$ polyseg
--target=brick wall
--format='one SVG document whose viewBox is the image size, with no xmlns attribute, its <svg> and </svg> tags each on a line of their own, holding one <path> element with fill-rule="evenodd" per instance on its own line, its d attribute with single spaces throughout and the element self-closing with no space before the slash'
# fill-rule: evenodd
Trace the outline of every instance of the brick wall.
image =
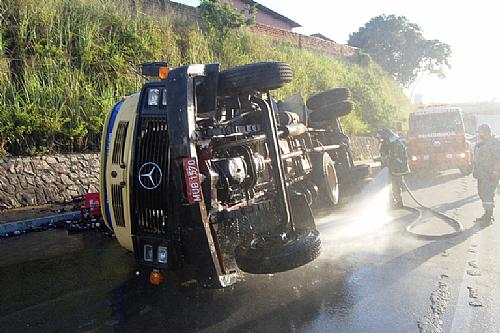
<svg viewBox="0 0 500 333">
<path fill-rule="evenodd" d="M 354 62 L 359 62 L 359 54 L 358 49 L 350 46 L 329 41 L 316 37 L 308 36 L 293 32 L 261 24 L 256 24 L 249 27 L 252 32 L 259 34 L 264 34 L 279 42 L 287 42 L 299 48 L 304 48 L 325 53 L 338 58 L 347 59 Z"/>
<path fill-rule="evenodd" d="M 358 49 L 350 46 L 329 41 L 316 37 L 309 36 L 293 32 L 289 30 L 279 28 L 274 26 L 258 23 L 249 27 L 252 32 L 259 34 L 264 34 L 270 37 L 277 42 L 287 42 L 297 47 L 322 52 L 340 59 L 348 60 L 356 63 L 360 63 Z M 152 12 L 161 11 L 177 18 L 181 18 L 181 20 L 193 21 L 200 21 L 201 17 L 197 8 L 179 3 L 163 0 L 148 0 L 145 4 Z"/>
<path fill-rule="evenodd" d="M 152 15 L 160 14 L 163 15 L 167 14 L 168 16 L 177 20 L 178 21 L 196 22 L 201 20 L 201 16 L 197 8 L 179 3 L 168 1 L 170 0 L 148 0 L 142 2 L 142 8 L 145 13 Z M 136 3 L 132 0 L 132 4 Z"/>
<path fill-rule="evenodd" d="M 185 5 L 178 3 L 168 1 L 166 2 L 165 3 L 165 10 L 167 13 L 171 13 L 180 16 L 186 17 L 190 19 L 196 20 L 200 20 L 202 18 L 201 17 L 197 8 Z"/>
<path fill-rule="evenodd" d="M 282 29 L 291 31 L 294 28 L 290 24 L 284 21 L 272 16 L 267 13 L 257 9 L 255 17 L 255 21 L 258 23 L 279 28 Z M 237 11 L 243 11 L 245 12 L 248 7 L 247 4 L 237 0 L 235 1 L 233 0 L 232 3 L 233 8 Z M 246 16 L 249 17 L 249 15 Z"/>
</svg>

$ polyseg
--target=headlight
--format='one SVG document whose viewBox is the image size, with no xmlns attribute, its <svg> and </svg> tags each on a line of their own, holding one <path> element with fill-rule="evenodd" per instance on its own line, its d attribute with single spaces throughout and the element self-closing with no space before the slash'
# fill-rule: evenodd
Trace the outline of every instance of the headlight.
<svg viewBox="0 0 500 333">
<path fill-rule="evenodd" d="M 153 260 L 153 247 L 150 245 L 144 245 L 144 261 L 148 262 L 152 262 Z"/>
<path fill-rule="evenodd" d="M 148 94 L 148 106 L 158 106 L 159 102 L 160 93 L 159 89 L 149 89 Z"/>
<path fill-rule="evenodd" d="M 161 246 L 159 246 L 158 249 L 158 262 L 161 263 L 167 263 L 168 255 L 167 256 L 168 252 L 167 247 Z"/>
<path fill-rule="evenodd" d="M 446 158 L 450 159 L 453 158 L 453 154 L 446 154 Z"/>
<path fill-rule="evenodd" d="M 465 158 L 466 156 L 466 154 L 464 153 L 460 153 L 459 156 L 461 158 Z"/>
<path fill-rule="evenodd" d="M 162 89 L 162 106 L 167 106 L 167 91 L 166 89 Z"/>
<path fill-rule="evenodd" d="M 412 156 L 412 161 L 417 161 L 418 159 L 418 157 L 416 156 Z"/>
</svg>

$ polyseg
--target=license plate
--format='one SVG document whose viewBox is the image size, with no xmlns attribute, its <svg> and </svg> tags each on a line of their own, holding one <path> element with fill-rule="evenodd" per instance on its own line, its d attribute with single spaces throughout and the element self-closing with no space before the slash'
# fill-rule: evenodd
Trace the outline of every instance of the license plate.
<svg viewBox="0 0 500 333">
<path fill-rule="evenodd" d="M 184 173 L 187 193 L 188 203 L 193 204 L 202 201 L 203 197 L 202 193 L 200 177 L 197 160 L 193 157 L 189 158 L 184 158 L 183 163 Z"/>
</svg>

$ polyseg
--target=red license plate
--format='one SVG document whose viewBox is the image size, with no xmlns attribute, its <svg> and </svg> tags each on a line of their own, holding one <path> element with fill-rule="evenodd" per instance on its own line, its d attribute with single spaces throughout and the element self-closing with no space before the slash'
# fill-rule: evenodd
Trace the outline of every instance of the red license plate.
<svg viewBox="0 0 500 333">
<path fill-rule="evenodd" d="M 183 158 L 183 164 L 187 194 L 188 200 L 190 204 L 194 204 L 196 202 L 201 202 L 203 198 L 199 171 L 197 162 L 196 158 Z"/>
</svg>

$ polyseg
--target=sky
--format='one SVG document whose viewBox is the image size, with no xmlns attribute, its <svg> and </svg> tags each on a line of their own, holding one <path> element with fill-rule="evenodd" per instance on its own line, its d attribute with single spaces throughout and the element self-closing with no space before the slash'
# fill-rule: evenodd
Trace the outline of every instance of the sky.
<svg viewBox="0 0 500 333">
<path fill-rule="evenodd" d="M 450 45 L 452 50 L 451 64 L 452 68 L 447 71 L 445 80 L 433 76 L 423 75 L 414 86 L 407 90 L 407 95 L 421 94 L 424 103 L 459 103 L 500 101 L 500 67 L 498 62 L 500 58 L 500 22 L 497 2 L 492 0 L 461 1 L 441 0 L 421 0 L 417 1 L 391 0 L 364 1 L 360 0 L 338 1 L 312 0 L 260 0 L 259 3 L 299 23 L 302 27 L 293 30 L 305 34 L 320 33 L 340 43 L 347 43 L 349 34 L 356 31 L 373 17 L 383 14 L 402 15 L 422 28 L 424 37 L 428 39 L 437 39 Z M 200 0 L 175 0 L 179 2 L 197 6 Z"/>
</svg>

